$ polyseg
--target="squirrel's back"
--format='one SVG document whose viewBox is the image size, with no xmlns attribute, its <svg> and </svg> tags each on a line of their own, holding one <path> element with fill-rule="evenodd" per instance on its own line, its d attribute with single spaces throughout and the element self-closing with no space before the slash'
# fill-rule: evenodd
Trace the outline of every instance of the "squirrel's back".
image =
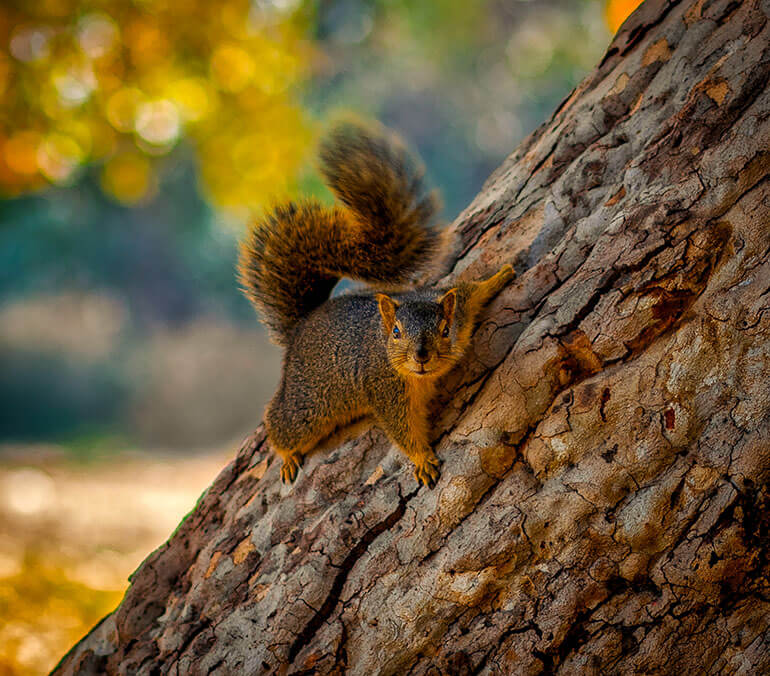
<svg viewBox="0 0 770 676">
<path fill-rule="evenodd" d="M 434 223 L 439 209 L 439 199 L 425 185 L 422 166 L 404 147 L 397 138 L 384 130 L 348 122 L 337 125 L 322 143 L 320 151 L 321 170 L 327 184 L 343 205 L 328 208 L 317 202 L 291 203 L 278 206 L 253 226 L 241 246 L 239 277 L 246 294 L 258 310 L 276 342 L 286 346 L 298 322 L 327 300 L 336 283 L 343 277 L 389 286 L 404 284 L 412 276 L 434 263 L 441 246 L 441 233 Z"/>
</svg>

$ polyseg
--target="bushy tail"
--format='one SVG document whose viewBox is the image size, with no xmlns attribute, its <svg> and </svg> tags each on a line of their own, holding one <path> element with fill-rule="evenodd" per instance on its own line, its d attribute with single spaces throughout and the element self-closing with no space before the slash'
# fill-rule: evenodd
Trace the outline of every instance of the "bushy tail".
<svg viewBox="0 0 770 676">
<path fill-rule="evenodd" d="M 329 186 L 344 206 L 329 208 L 315 202 L 281 205 L 255 224 L 241 245 L 239 276 L 245 292 L 258 310 L 276 342 L 284 345 L 297 322 L 326 300 L 339 279 L 345 277 L 385 285 L 402 285 L 413 275 L 431 265 L 440 249 L 441 235 L 433 223 L 439 209 L 438 196 L 426 189 L 421 165 L 396 138 L 384 130 L 347 122 L 336 126 L 322 143 L 320 152 L 321 170 Z"/>
</svg>

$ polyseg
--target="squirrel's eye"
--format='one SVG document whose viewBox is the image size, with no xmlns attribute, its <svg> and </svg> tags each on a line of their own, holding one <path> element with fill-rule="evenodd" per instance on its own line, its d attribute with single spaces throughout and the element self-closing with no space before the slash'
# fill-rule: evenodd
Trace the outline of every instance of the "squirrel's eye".
<svg viewBox="0 0 770 676">
<path fill-rule="evenodd" d="M 392 334 L 394 339 L 399 339 L 400 337 L 400 331 L 398 327 L 396 326 L 394 326 L 393 330 L 393 334 Z"/>
<path fill-rule="evenodd" d="M 442 332 L 442 337 L 446 338 L 449 336 L 450 330 L 449 331 L 449 326 L 445 326 Z"/>
</svg>

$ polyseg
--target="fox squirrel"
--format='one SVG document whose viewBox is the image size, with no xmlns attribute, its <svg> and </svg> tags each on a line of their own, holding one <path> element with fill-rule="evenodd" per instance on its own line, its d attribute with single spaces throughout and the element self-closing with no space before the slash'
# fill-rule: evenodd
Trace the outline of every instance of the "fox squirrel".
<svg viewBox="0 0 770 676">
<path fill-rule="evenodd" d="M 344 425 L 372 416 L 414 464 L 417 482 L 433 487 L 439 475 L 439 462 L 429 443 L 428 405 L 437 390 L 437 378 L 445 374 L 464 356 L 480 311 L 515 275 L 509 264 L 488 280 L 441 289 L 426 287 L 392 293 L 393 286 L 403 286 L 439 254 L 443 237 L 434 223 L 440 205 L 436 194 L 426 189 L 421 164 L 385 129 L 346 121 L 335 126 L 320 146 L 321 174 L 342 205 L 329 208 L 315 202 L 282 204 L 254 225 L 240 247 L 239 276 L 244 291 L 260 313 L 275 342 L 285 347 L 282 380 L 265 413 L 265 426 L 271 446 L 283 460 L 281 475 L 284 483 L 293 482 L 305 454 Z M 334 286 L 343 276 L 382 286 L 381 290 L 329 298 Z"/>
</svg>

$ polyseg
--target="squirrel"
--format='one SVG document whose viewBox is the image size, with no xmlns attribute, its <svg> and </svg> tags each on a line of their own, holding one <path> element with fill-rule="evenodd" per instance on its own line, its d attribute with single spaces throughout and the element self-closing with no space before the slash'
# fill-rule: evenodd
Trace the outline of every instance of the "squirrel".
<svg viewBox="0 0 770 676">
<path fill-rule="evenodd" d="M 433 488 L 439 476 L 439 461 L 429 442 L 428 405 L 437 391 L 437 380 L 459 362 L 466 351 L 481 310 L 515 276 L 511 265 L 505 265 L 489 279 L 439 289 L 428 286 L 393 292 L 431 264 L 441 252 L 443 240 L 440 229 L 434 223 L 440 206 L 436 192 L 426 188 L 423 167 L 395 135 L 383 128 L 348 121 L 336 124 L 320 145 L 320 167 L 323 178 L 341 204 L 329 208 L 316 201 L 280 204 L 251 226 L 240 246 L 238 272 L 243 291 L 256 307 L 274 342 L 285 348 L 281 382 L 267 408 L 264 420 L 269 443 L 282 460 L 282 482 L 293 483 L 305 455 L 344 426 L 365 418 L 373 418 L 412 461 L 417 482 Z M 343 276 L 375 285 L 371 290 L 329 298 L 334 287 Z"/>
</svg>

